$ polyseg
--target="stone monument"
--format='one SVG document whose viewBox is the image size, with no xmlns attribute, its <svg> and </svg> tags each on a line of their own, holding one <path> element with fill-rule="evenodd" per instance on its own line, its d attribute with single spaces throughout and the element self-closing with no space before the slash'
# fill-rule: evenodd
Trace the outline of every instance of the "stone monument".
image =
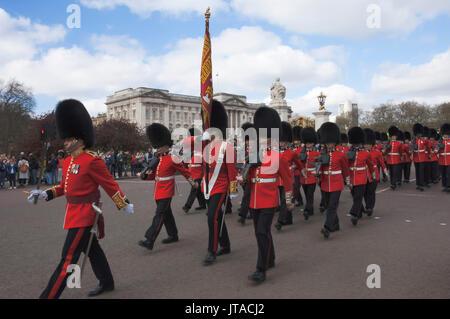
<svg viewBox="0 0 450 319">
<path fill-rule="evenodd" d="M 325 105 L 326 96 L 321 92 L 320 96 L 317 97 L 319 101 L 320 106 L 319 107 L 319 111 L 312 114 L 315 116 L 315 129 L 316 131 L 320 128 L 323 123 L 328 122 L 329 122 L 329 117 L 331 114 L 331 112 L 327 111 L 324 105 Z"/>
<path fill-rule="evenodd" d="M 275 109 L 279 114 L 282 121 L 288 121 L 290 117 L 290 109 L 285 99 L 286 95 L 286 89 L 284 85 L 280 83 L 280 78 L 277 78 L 275 82 L 272 84 L 271 89 L 271 100 L 269 105 L 270 107 Z"/>
</svg>

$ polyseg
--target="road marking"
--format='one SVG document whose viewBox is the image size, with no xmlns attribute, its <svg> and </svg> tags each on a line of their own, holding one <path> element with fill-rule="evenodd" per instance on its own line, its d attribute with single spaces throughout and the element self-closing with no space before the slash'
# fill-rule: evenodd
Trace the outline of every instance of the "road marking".
<svg viewBox="0 0 450 319">
<path fill-rule="evenodd" d="M 413 222 L 410 220 L 405 220 L 405 222 L 409 223 Z"/>
<path fill-rule="evenodd" d="M 381 218 L 379 217 L 373 217 L 373 219 L 377 220 Z"/>
<path fill-rule="evenodd" d="M 440 223 L 441 226 L 446 226 L 448 224 L 444 223 Z"/>
</svg>

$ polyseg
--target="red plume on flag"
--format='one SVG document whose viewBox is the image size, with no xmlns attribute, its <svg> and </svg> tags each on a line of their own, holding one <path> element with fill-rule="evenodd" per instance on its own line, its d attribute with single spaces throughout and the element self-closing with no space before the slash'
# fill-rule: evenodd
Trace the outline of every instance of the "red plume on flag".
<svg viewBox="0 0 450 319">
<path fill-rule="evenodd" d="M 213 96 L 212 73 L 211 46 L 210 34 L 209 33 L 209 28 L 210 8 L 208 8 L 205 14 L 205 34 L 203 50 L 202 58 L 201 71 L 201 100 L 202 104 L 201 111 L 203 127 L 203 130 L 207 130 L 210 126 L 210 122 L 212 105 Z"/>
</svg>

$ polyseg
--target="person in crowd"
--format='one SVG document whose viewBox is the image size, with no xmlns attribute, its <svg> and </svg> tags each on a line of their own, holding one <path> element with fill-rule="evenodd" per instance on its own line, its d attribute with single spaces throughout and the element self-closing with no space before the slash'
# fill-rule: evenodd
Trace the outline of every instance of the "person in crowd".
<svg viewBox="0 0 450 319">
<path fill-rule="evenodd" d="M 7 176 L 9 183 L 10 186 L 9 189 L 16 189 L 16 177 L 18 169 L 18 165 L 16 161 L 14 156 L 12 156 L 6 164 Z"/>
<path fill-rule="evenodd" d="M 19 187 L 21 188 L 25 187 L 26 183 L 26 182 L 29 178 L 29 163 L 25 156 L 23 152 L 21 154 L 21 158 L 18 163 L 19 179 Z"/>
</svg>

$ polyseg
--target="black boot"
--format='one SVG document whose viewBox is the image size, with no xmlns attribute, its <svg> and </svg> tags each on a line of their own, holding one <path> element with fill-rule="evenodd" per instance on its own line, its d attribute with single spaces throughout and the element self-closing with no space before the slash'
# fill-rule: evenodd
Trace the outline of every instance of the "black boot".
<svg viewBox="0 0 450 319">
<path fill-rule="evenodd" d="M 148 249 L 151 250 L 153 249 L 154 244 L 153 242 L 148 240 L 147 238 L 146 240 L 142 240 L 138 242 L 139 245 Z"/>
<path fill-rule="evenodd" d="M 88 297 L 92 297 L 97 296 L 105 292 L 114 290 L 114 283 L 106 284 L 102 284 L 100 283 L 96 288 L 92 290 L 88 293 Z"/>
<path fill-rule="evenodd" d="M 168 244 L 176 242 L 178 242 L 179 239 L 178 236 L 170 236 L 167 238 L 162 240 L 163 245 L 164 244 Z"/>
<path fill-rule="evenodd" d="M 322 228 L 321 230 L 321 234 L 323 235 L 325 239 L 328 239 L 330 234 L 330 233 L 326 228 Z"/>
<path fill-rule="evenodd" d="M 183 206 L 182 209 L 186 214 L 189 212 L 190 208 L 189 208 L 185 206 Z"/>
<path fill-rule="evenodd" d="M 222 247 L 217 251 L 216 256 L 222 256 L 220 255 L 230 254 L 231 251 L 230 248 L 222 248 Z"/>
<path fill-rule="evenodd" d="M 266 277 L 265 272 L 263 271 L 258 270 L 248 277 L 249 280 L 254 282 L 257 283 L 261 283 L 265 281 Z"/>
<path fill-rule="evenodd" d="M 208 252 L 208 253 L 204 260 L 203 259 L 203 263 L 206 267 L 206 265 L 210 265 L 214 263 L 216 260 L 216 255 L 214 253 L 210 252 Z"/>
</svg>

